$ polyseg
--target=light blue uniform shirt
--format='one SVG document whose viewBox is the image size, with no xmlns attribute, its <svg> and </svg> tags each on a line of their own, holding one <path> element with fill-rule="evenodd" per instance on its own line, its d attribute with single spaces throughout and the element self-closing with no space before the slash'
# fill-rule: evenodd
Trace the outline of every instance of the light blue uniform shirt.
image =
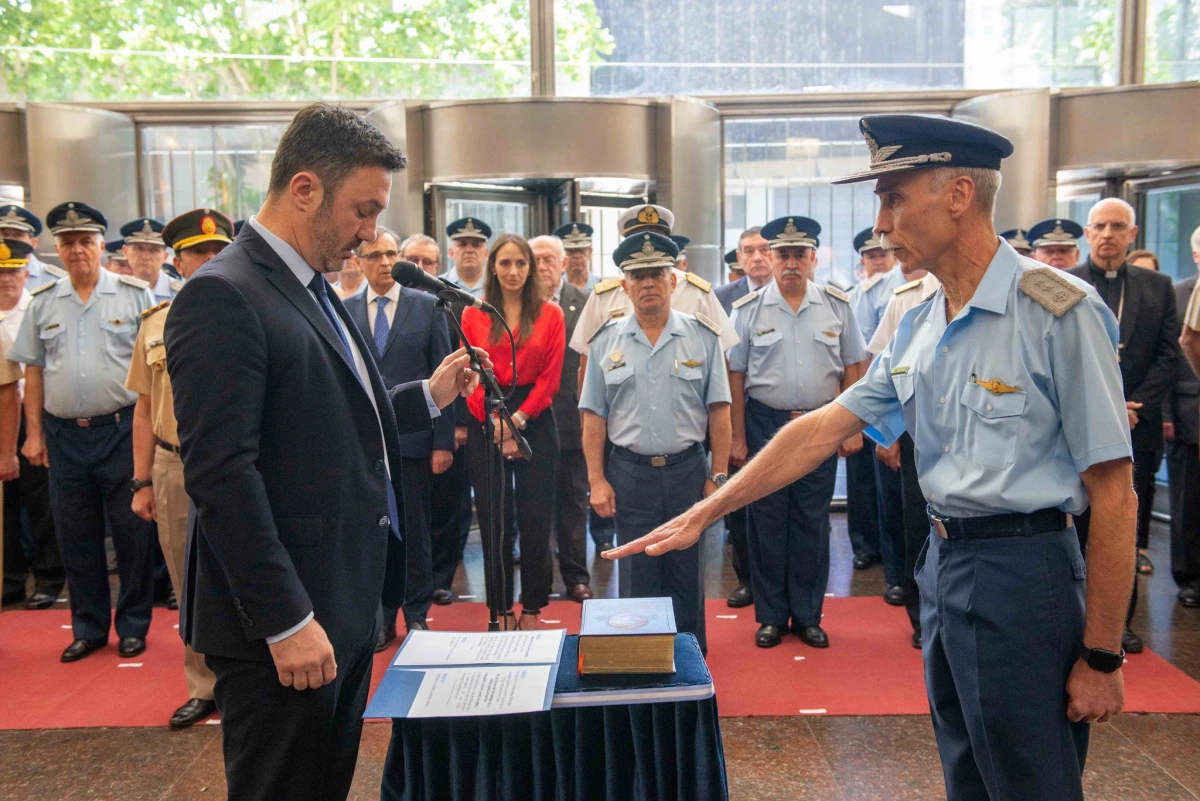
<svg viewBox="0 0 1200 801">
<path fill-rule="evenodd" d="M 456 267 L 452 267 L 443 277 L 447 281 L 452 283 L 471 294 L 478 299 L 483 299 L 484 295 L 486 280 L 486 266 L 482 271 L 477 285 L 473 287 L 468 285 L 463 279 L 459 277 Z"/>
<path fill-rule="evenodd" d="M 1058 318 L 1018 287 L 1025 271 L 1046 267 L 1018 254 L 1002 240 L 970 303 L 947 325 L 944 289 L 906 313 L 888 346 L 873 362 L 866 376 L 835 400 L 869 425 L 868 435 L 887 447 L 906 430 L 914 436 L 919 483 L 931 507 L 940 514 L 953 517 L 1032 512 L 1052 507 L 1074 515 L 1086 509 L 1087 497 L 1079 474 L 1092 465 L 1133 455 L 1117 356 L 1118 327 L 1114 316 L 1090 285 L 1062 272 L 1054 274 L 1085 291 L 1087 296 Z M 1018 391 L 996 394 L 975 382 L 997 379 Z"/>
<path fill-rule="evenodd" d="M 734 310 L 733 324 L 741 341 L 728 351 L 729 369 L 746 375 L 745 384 L 747 395 L 765 405 L 781 410 L 809 411 L 824 405 L 839 394 L 845 366 L 865 360 L 867 351 L 850 305 L 825 293 L 822 287 L 809 280 L 800 308 L 794 313 L 774 281 L 761 291 L 757 298 Z"/>
<path fill-rule="evenodd" d="M 52 283 L 67 275 L 66 270 L 56 265 L 46 263 L 39 260 L 36 255 L 31 253 L 28 266 L 29 275 L 26 285 L 26 289 L 31 292 L 39 287 L 48 283 Z"/>
<path fill-rule="evenodd" d="M 44 410 L 53 416 L 71 419 L 109 414 L 136 403 L 137 394 L 124 388 L 143 311 L 155 304 L 150 291 L 120 280 L 120 276 L 101 268 L 97 284 L 85 306 L 68 277 L 60 279 L 54 286 L 35 295 L 23 320 L 10 356 L 10 360 L 44 368 Z"/>
<path fill-rule="evenodd" d="M 183 286 L 183 282 L 171 278 L 167 273 L 160 271 L 158 279 L 152 290 L 156 304 L 166 300 L 173 300 Z"/>
<path fill-rule="evenodd" d="M 608 322 L 592 342 L 579 406 L 607 419 L 608 439 L 617 445 L 647 456 L 673 455 L 705 439 L 708 427 L 708 406 L 732 401 L 719 337 L 690 315 L 672 310 L 666 326 L 653 347 L 634 316 Z"/>
<path fill-rule="evenodd" d="M 855 287 L 851 294 L 851 303 L 864 340 L 869 342 L 880 322 L 888 304 L 894 293 L 894 289 L 906 283 L 901 268 L 897 266 L 872 283 L 869 279 L 861 283 Z"/>
</svg>

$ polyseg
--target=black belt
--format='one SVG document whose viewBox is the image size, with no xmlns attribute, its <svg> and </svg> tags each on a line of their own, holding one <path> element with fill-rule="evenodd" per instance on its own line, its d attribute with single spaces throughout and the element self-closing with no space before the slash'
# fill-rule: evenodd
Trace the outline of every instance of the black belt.
<svg viewBox="0 0 1200 801">
<path fill-rule="evenodd" d="M 1026 514 L 1019 513 L 994 515 L 970 518 L 949 518 L 938 515 L 927 507 L 927 515 L 936 533 L 944 539 L 979 539 L 1005 537 L 1026 536 L 1063 531 L 1073 525 L 1073 516 L 1057 509 L 1045 509 Z"/>
<path fill-rule="evenodd" d="M 814 410 L 790 410 L 778 409 L 749 397 L 747 405 L 751 407 L 756 406 L 772 414 L 780 417 L 787 416 L 789 420 L 793 420 L 811 413 Z"/>
<path fill-rule="evenodd" d="M 156 442 L 158 446 L 177 455 L 181 455 L 181 450 L 180 446 L 174 445 L 156 436 Z"/>
<path fill-rule="evenodd" d="M 121 420 L 132 419 L 134 407 L 132 405 L 118 410 L 114 413 L 82 418 L 62 418 L 45 412 L 48 417 L 65 424 L 83 428 L 99 427 L 118 424 Z"/>
<path fill-rule="evenodd" d="M 614 445 L 610 454 L 621 459 L 660 468 L 680 463 L 704 454 L 703 447 L 699 442 L 694 444 L 675 454 L 656 456 L 642 455 L 623 447 Z"/>
</svg>

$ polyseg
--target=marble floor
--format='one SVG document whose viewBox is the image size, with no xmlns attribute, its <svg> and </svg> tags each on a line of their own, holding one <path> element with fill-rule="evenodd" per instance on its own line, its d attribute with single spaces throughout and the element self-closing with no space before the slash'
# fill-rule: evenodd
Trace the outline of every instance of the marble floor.
<svg viewBox="0 0 1200 801">
<path fill-rule="evenodd" d="M 912 801 L 945 798 L 931 726 L 926 717 L 789 717 L 722 719 L 731 797 L 735 801 L 868 801 Z M 225 797 L 219 727 L 210 726 L 179 732 L 162 729 L 93 729 L 0 732 L 0 799 L 110 799 L 117 801 L 216 799 Z M 1200 715 L 1121 715 L 1110 724 L 1094 727 L 1085 785 L 1091 801 L 1200 800 Z M 1175 602 L 1176 589 L 1170 577 L 1168 531 L 1157 522 L 1151 536 L 1151 557 L 1158 568 L 1154 576 L 1142 578 L 1142 601 L 1133 625 L 1151 648 L 1200 681 L 1200 610 L 1181 609 Z M 880 567 L 854 572 L 843 514 L 833 516 L 829 591 L 838 595 L 879 595 L 885 588 Z M 385 724 L 366 725 L 352 799 L 377 799 L 380 774 L 391 730 Z M 723 597 L 735 585 L 726 550 L 715 536 L 708 542 L 706 591 L 710 597 Z M 456 593 L 483 596 L 482 557 L 477 537 L 473 537 L 455 583 Z M 598 594 L 616 595 L 612 565 L 593 561 L 593 583 Z"/>
</svg>

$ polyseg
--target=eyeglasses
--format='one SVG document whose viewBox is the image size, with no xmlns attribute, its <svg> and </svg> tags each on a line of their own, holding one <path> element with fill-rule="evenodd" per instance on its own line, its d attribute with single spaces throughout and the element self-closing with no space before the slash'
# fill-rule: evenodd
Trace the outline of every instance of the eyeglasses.
<svg viewBox="0 0 1200 801">
<path fill-rule="evenodd" d="M 400 256 L 400 252 L 393 250 L 380 251 L 359 255 L 360 259 L 373 263 L 378 263 L 385 258 L 389 262 L 395 262 Z"/>
<path fill-rule="evenodd" d="M 1094 232 L 1101 233 L 1106 229 L 1110 230 L 1115 234 L 1119 234 L 1129 230 L 1130 224 L 1120 221 L 1116 221 L 1109 223 L 1089 223 L 1087 227 Z"/>
</svg>

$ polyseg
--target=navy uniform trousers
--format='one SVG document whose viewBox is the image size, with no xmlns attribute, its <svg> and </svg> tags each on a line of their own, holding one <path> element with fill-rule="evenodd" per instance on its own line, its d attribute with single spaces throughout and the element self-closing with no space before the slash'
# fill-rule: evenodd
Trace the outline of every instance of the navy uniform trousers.
<svg viewBox="0 0 1200 801">
<path fill-rule="evenodd" d="M 1084 632 L 1085 564 L 1074 528 L 1054 532 L 1019 536 L 948 540 L 931 534 L 917 564 L 917 581 L 920 591 L 926 685 L 949 801 L 1081 801 L 1080 783 L 1088 745 L 1088 726 L 1067 720 L 1065 686 L 1078 655 Z"/>
<path fill-rule="evenodd" d="M 838 456 L 833 455 L 806 476 L 750 505 L 748 539 L 756 618 L 760 624 L 786 627 L 790 616 L 795 629 L 820 625 L 829 569 L 829 510 L 835 486 Z M 746 409 L 746 435 L 749 454 L 753 458 L 790 419 L 790 412 L 773 409 L 753 399 L 748 399 Z"/>
<path fill-rule="evenodd" d="M 18 441 L 19 477 L 3 483 L 4 559 L 4 594 L 25 597 L 27 577 L 31 572 L 35 579 L 35 592 L 45 592 L 57 597 L 65 582 L 65 575 L 54 527 L 49 498 L 49 477 L 47 468 L 33 465 L 19 452 L 25 441 L 25 423 L 22 415 Z M 23 534 L 23 518 L 28 520 L 29 546 L 27 555 Z"/>
<path fill-rule="evenodd" d="M 1167 449 L 1171 518 L 1171 566 L 1174 579 L 1180 588 L 1195 586 L 1200 586 L 1200 453 L 1196 443 L 1176 441 L 1168 443 Z"/>
<path fill-rule="evenodd" d="M 624 544 L 642 536 L 684 512 L 701 499 L 708 474 L 708 463 L 702 446 L 698 443 L 668 457 L 664 466 L 655 468 L 650 462 L 650 457 L 638 455 L 621 447 L 613 447 L 606 462 L 606 476 L 614 491 L 616 502 L 615 524 L 618 541 Z M 702 541 L 688 548 L 655 557 L 637 554 L 622 560 L 618 567 L 620 597 L 670 597 L 673 602 L 677 631 L 695 634 L 703 653 L 707 650 L 705 622 Z"/>
<path fill-rule="evenodd" d="M 903 564 L 904 572 L 902 586 L 906 592 L 905 605 L 914 632 L 920 632 L 920 597 L 915 578 L 916 561 L 929 535 L 929 522 L 927 514 L 927 502 L 920 487 L 916 463 L 914 442 L 909 434 L 905 433 L 899 438 L 901 461 L 900 476 L 902 491 L 904 542 Z"/>
<path fill-rule="evenodd" d="M 879 560 L 881 552 L 880 533 L 880 520 L 876 482 L 876 460 L 874 443 L 865 442 L 863 450 L 846 457 L 847 491 L 847 530 L 854 556 L 872 562 Z"/>
<path fill-rule="evenodd" d="M 874 464 L 880 534 L 880 552 L 886 584 L 890 587 L 904 584 L 906 576 L 905 567 L 905 529 L 902 513 L 904 495 L 901 474 L 876 459 Z M 874 443 L 865 442 L 864 446 L 874 449 Z"/>
<path fill-rule="evenodd" d="M 105 525 L 107 521 L 116 552 L 120 587 L 114 623 L 118 637 L 145 637 L 150 626 L 154 584 L 152 554 L 157 538 L 156 526 L 137 517 L 132 510 L 132 406 L 119 411 L 120 422 L 86 428 L 45 413 L 43 423 L 50 464 L 50 501 L 68 583 L 74 638 L 94 641 L 107 639 L 110 627 L 111 598 L 105 546 Z"/>
</svg>

